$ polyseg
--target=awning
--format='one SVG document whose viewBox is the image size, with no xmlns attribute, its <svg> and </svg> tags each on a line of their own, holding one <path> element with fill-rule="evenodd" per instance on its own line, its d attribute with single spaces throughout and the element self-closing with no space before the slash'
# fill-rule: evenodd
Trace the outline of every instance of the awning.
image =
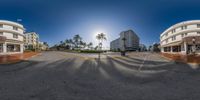
<svg viewBox="0 0 200 100">
<path fill-rule="evenodd" d="M 174 42 L 164 45 L 160 46 L 162 47 L 166 47 L 171 46 L 182 45 L 180 44 L 184 42 L 180 41 L 176 41 L 178 42 Z"/>
<path fill-rule="evenodd" d="M 188 44 L 193 44 L 193 42 L 196 44 L 200 44 L 200 36 L 187 36 L 189 37 L 184 37 L 183 40 L 185 42 Z"/>
<path fill-rule="evenodd" d="M 5 42 L 6 41 L 6 37 L 4 36 L 0 36 L 0 42 Z"/>
</svg>

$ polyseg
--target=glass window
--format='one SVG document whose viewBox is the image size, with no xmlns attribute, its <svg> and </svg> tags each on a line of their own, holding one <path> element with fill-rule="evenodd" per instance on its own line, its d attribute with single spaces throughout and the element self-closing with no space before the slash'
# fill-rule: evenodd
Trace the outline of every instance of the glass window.
<svg viewBox="0 0 200 100">
<path fill-rule="evenodd" d="M 189 33 L 185 33 L 185 36 L 189 35 L 187 34 Z"/>
<path fill-rule="evenodd" d="M 0 28 L 3 28 L 3 24 L 0 24 Z"/>
<path fill-rule="evenodd" d="M 180 52 L 181 50 L 181 46 L 180 45 L 178 46 L 173 46 L 172 49 L 173 52 Z"/>
<path fill-rule="evenodd" d="M 197 24 L 197 28 L 200 28 L 200 24 Z"/>
<path fill-rule="evenodd" d="M 187 29 L 187 26 L 181 26 L 181 28 L 182 30 Z"/>
<path fill-rule="evenodd" d="M 166 43 L 168 43 L 168 39 L 166 39 Z"/>
<path fill-rule="evenodd" d="M 164 47 L 164 52 L 170 52 L 171 51 L 171 47 Z"/>
<path fill-rule="evenodd" d="M 0 35 L 3 35 L 3 32 L 0 32 Z"/>
<path fill-rule="evenodd" d="M 13 30 L 18 30 L 18 28 L 14 26 L 13 25 Z"/>
<path fill-rule="evenodd" d="M 7 52 L 20 52 L 20 45 L 12 44 L 7 44 Z"/>
<path fill-rule="evenodd" d="M 184 34 L 181 34 L 182 37 L 184 37 Z"/>
<path fill-rule="evenodd" d="M 174 29 L 173 28 L 172 33 L 175 33 L 176 31 L 176 29 Z"/>
<path fill-rule="evenodd" d="M 13 34 L 13 38 L 18 38 L 18 35 L 17 34 Z"/>
<path fill-rule="evenodd" d="M 200 32 L 197 32 L 197 34 L 200 34 Z"/>
<path fill-rule="evenodd" d="M 0 47 L 0 53 L 3 52 L 3 44 L 1 42 Z"/>
<path fill-rule="evenodd" d="M 166 33 L 165 35 L 167 38 L 168 34 L 168 33 Z"/>
<path fill-rule="evenodd" d="M 173 36 L 172 39 L 172 41 L 176 40 L 176 36 Z"/>
</svg>

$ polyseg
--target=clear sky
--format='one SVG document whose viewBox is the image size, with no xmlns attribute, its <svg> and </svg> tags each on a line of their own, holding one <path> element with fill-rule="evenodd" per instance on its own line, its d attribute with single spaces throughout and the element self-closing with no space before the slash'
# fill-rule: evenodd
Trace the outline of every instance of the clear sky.
<svg viewBox="0 0 200 100">
<path fill-rule="evenodd" d="M 22 23 L 28 32 L 34 31 L 40 34 L 40 40 L 45 41 L 52 45 L 60 42 L 58 41 L 64 40 L 68 38 L 72 38 L 75 34 L 79 34 L 87 42 L 95 42 L 95 34 L 103 32 L 106 34 L 108 39 L 105 43 L 106 47 L 109 47 L 109 42 L 119 37 L 119 32 L 126 30 L 131 29 L 136 32 L 139 36 L 141 40 L 140 42 L 149 45 L 155 42 L 159 42 L 159 35 L 166 29 L 172 25 L 182 21 L 200 19 L 200 0 L 0 0 L 0 19 L 15 21 L 18 19 L 22 19 Z"/>
</svg>

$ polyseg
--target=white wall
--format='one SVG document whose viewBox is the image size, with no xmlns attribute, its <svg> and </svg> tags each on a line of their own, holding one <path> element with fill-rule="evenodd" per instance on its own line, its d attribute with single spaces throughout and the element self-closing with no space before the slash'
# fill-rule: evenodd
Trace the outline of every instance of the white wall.
<svg viewBox="0 0 200 100">
<path fill-rule="evenodd" d="M 161 35 L 160 40 L 161 46 L 164 45 L 174 42 L 181 41 L 183 39 L 182 34 L 188 33 L 187 34 L 187 36 L 184 35 L 184 37 L 191 36 L 200 36 L 200 34 L 197 34 L 198 30 L 200 33 L 200 28 L 197 28 L 197 24 L 200 24 L 200 19 L 199 21 L 195 21 L 195 23 L 191 21 L 187 23 L 179 24 L 176 25 L 180 25 L 178 27 L 173 26 L 168 29 L 163 33 Z M 182 31 L 181 26 L 187 26 L 187 29 L 183 29 Z M 175 36 L 176 36 L 176 40 L 173 40 L 172 42 L 172 37 Z M 176 32 L 172 33 L 172 30 L 175 29 L 176 29 Z M 168 41 L 166 44 L 166 40 L 168 40 Z M 168 34 L 167 36 L 165 35 Z M 176 27 L 174 28 L 172 27 Z"/>
</svg>

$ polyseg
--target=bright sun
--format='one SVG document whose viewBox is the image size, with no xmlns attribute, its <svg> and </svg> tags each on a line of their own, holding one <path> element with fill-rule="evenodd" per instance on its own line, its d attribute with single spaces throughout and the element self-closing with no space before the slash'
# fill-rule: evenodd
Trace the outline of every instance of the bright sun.
<svg viewBox="0 0 200 100">
<path fill-rule="evenodd" d="M 92 39 L 94 44 L 97 45 L 98 44 L 98 40 L 96 38 L 97 35 L 101 33 L 103 33 L 107 36 L 105 31 L 100 30 L 96 30 L 98 31 L 95 31 L 91 34 L 93 34 L 92 38 L 94 39 Z"/>
</svg>

